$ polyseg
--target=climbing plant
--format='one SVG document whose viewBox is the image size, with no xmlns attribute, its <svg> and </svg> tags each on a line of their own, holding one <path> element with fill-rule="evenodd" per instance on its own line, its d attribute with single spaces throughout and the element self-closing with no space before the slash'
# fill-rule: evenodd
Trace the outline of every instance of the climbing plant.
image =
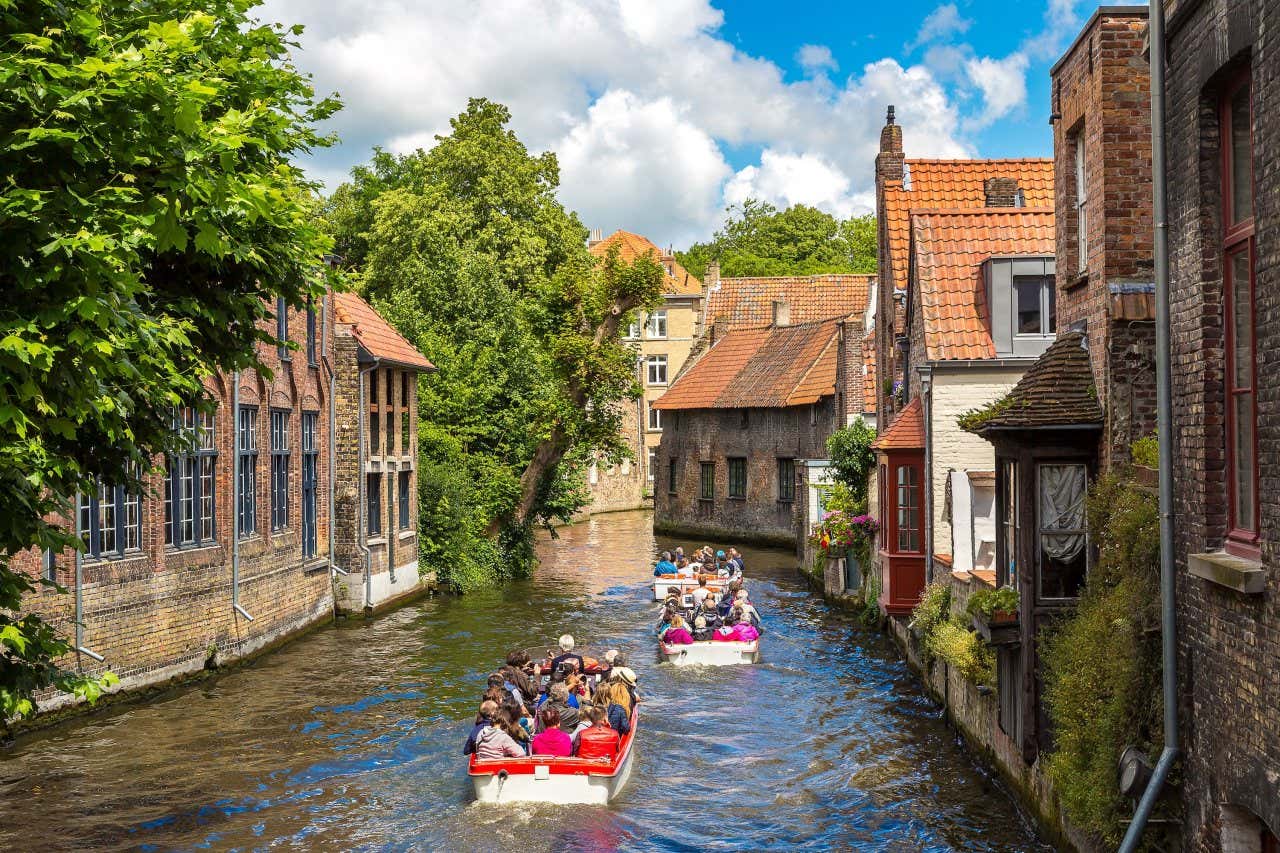
<svg viewBox="0 0 1280 853">
<path fill-rule="evenodd" d="M 857 502 L 866 503 L 869 476 L 875 465 L 875 452 L 871 447 L 876 438 L 876 431 L 859 419 L 846 427 L 835 431 L 828 437 L 826 448 L 836 480 L 848 488 Z"/>
</svg>

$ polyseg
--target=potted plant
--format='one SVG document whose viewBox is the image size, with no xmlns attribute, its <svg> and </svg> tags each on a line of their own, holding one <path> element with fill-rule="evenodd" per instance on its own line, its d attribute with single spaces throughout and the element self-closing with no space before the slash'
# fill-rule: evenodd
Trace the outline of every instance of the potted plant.
<svg viewBox="0 0 1280 853">
<path fill-rule="evenodd" d="M 997 645 L 1014 643 L 1020 641 L 1019 618 L 1019 595 L 1016 589 L 1010 585 L 996 589 L 985 589 L 974 593 L 970 597 L 966 608 L 975 630 L 990 644 Z"/>
</svg>

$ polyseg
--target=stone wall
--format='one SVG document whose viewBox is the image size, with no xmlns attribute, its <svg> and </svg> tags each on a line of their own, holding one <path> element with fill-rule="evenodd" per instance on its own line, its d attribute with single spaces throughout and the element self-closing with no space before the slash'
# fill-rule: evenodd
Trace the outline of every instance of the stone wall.
<svg viewBox="0 0 1280 853">
<path fill-rule="evenodd" d="M 832 396 L 814 405 L 777 409 L 718 409 L 671 412 L 659 451 L 658 475 L 655 492 L 655 530 L 795 544 L 799 531 L 802 500 L 800 460 L 826 458 L 825 440 L 843 419 Z M 746 457 L 747 482 L 745 499 L 728 498 L 728 461 L 730 457 Z M 788 503 L 779 500 L 778 459 L 796 459 L 796 498 Z M 704 461 L 715 465 L 714 499 L 704 501 L 700 496 L 701 466 Z M 671 459 L 677 463 L 674 489 L 668 473 Z"/>
<path fill-rule="evenodd" d="M 1185 755 L 1182 790 L 1188 848 L 1202 851 L 1259 850 L 1261 825 L 1280 835 L 1280 614 L 1280 580 L 1275 543 L 1280 526 L 1280 372 L 1280 197 L 1269 182 L 1277 164 L 1279 119 L 1271 106 L 1280 99 L 1280 56 L 1267 36 L 1280 26 L 1277 4 L 1252 0 L 1183 0 L 1171 4 L 1168 25 L 1168 176 L 1175 459 L 1180 699 Z M 1261 560 L 1251 566 L 1263 579 L 1261 593 L 1245 594 L 1188 573 L 1188 555 L 1219 550 L 1226 536 L 1227 510 L 1221 188 L 1217 99 L 1226 81 L 1242 71 L 1251 77 L 1254 107 L 1253 150 L 1256 292 L 1258 451 L 1261 503 Z"/>
</svg>

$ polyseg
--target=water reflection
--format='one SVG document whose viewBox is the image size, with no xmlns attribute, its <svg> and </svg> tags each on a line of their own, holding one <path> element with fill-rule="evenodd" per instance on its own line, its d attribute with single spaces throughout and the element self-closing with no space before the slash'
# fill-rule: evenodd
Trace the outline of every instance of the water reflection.
<svg viewBox="0 0 1280 853">
<path fill-rule="evenodd" d="M 753 597 L 767 619 L 761 666 L 680 670 L 655 664 L 650 631 L 657 608 L 645 583 L 655 543 L 645 513 L 602 516 L 539 545 L 543 561 L 535 579 L 494 592 L 424 601 L 378 620 L 321 630 L 252 665 L 151 704 L 119 710 L 26 740 L 0 758 L 0 849 L 238 849 L 593 850 L 683 849 L 1038 850 L 1042 848 L 1000 788 L 974 767 L 886 641 L 808 595 L 788 553 L 746 550 Z M 485 676 L 508 649 L 552 640 L 567 629 L 596 650 L 615 646 L 630 655 L 646 697 L 635 771 L 622 796 L 607 808 L 474 805 L 459 750 Z"/>
</svg>

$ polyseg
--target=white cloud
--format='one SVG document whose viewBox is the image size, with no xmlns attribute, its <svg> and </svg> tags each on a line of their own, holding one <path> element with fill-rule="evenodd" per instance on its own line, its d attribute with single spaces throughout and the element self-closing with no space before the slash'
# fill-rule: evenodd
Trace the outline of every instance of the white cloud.
<svg viewBox="0 0 1280 853">
<path fill-rule="evenodd" d="M 797 51 L 796 60 L 808 74 L 813 75 L 838 70 L 838 64 L 834 58 L 829 46 L 814 44 L 805 44 Z"/>
<path fill-rule="evenodd" d="M 590 225 L 643 231 L 659 244 L 709 235 L 719 223 L 726 185 L 733 175 L 724 153 L 730 146 L 756 168 L 754 182 L 773 181 L 785 160 L 763 158 L 791 157 L 807 167 L 787 171 L 797 183 L 790 195 L 844 209 L 869 193 L 885 106 L 895 104 L 910 156 L 965 156 L 974 153 L 965 140 L 966 118 L 934 70 L 885 58 L 868 64 L 835 83 L 825 73 L 790 81 L 776 63 L 742 52 L 718 33 L 725 17 L 706 0 L 476 0 L 465 4 L 444 0 L 267 0 L 260 17 L 308 26 L 295 61 L 314 76 L 318 92 L 339 92 L 347 107 L 332 121 L 344 144 L 314 156 L 306 164 L 312 175 L 330 183 L 378 145 L 401 151 L 430 146 L 471 97 L 487 97 L 511 108 L 513 128 L 533 151 L 557 150 L 562 162 L 562 196 Z M 835 190 L 823 196 L 812 181 L 811 164 L 824 164 Z M 816 68 L 834 68 L 834 59 L 817 44 L 806 54 Z"/>
<path fill-rule="evenodd" d="M 972 22 L 962 17 L 954 3 L 937 6 L 924 20 L 913 42 L 907 46 L 909 50 L 935 41 L 946 40 L 954 36 L 964 34 L 970 27 Z"/>
<path fill-rule="evenodd" d="M 852 193 L 850 178 L 835 165 L 814 154 L 793 154 L 766 149 L 762 152 L 759 166 L 747 166 L 737 172 L 725 187 L 725 202 L 739 204 L 750 198 L 764 200 L 782 208 L 798 203 L 813 206 L 842 218 L 871 211 L 874 204 L 874 193 Z"/>
<path fill-rule="evenodd" d="M 1002 59 L 983 57 L 968 60 L 965 64 L 965 70 L 973 84 L 982 94 L 984 105 L 981 115 L 974 119 L 975 126 L 989 125 L 1024 105 L 1027 97 L 1026 76 L 1029 61 L 1026 55 L 1020 52 L 1015 52 Z"/>
</svg>

